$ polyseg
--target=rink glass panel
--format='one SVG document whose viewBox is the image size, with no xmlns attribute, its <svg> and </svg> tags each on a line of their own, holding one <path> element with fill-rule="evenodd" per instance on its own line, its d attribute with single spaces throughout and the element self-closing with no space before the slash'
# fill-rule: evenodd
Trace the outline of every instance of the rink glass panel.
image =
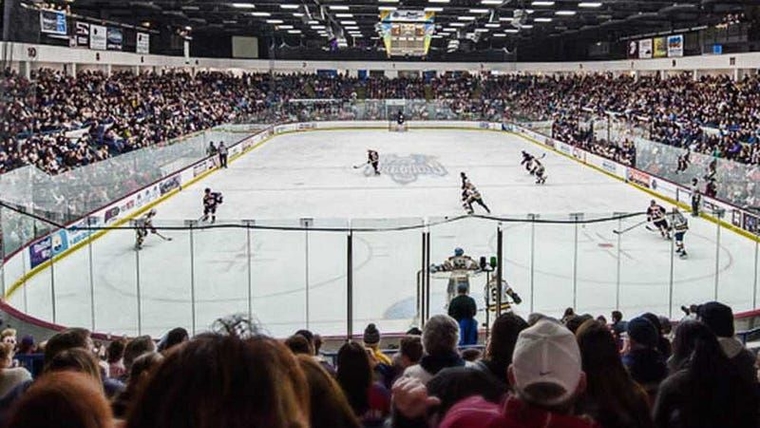
<svg viewBox="0 0 760 428">
<path fill-rule="evenodd" d="M 534 297 L 533 311 L 560 318 L 567 307 L 573 307 L 577 300 L 577 295 L 573 292 L 578 288 L 576 264 L 575 258 L 577 254 L 575 234 L 575 225 L 566 223 L 548 223 L 536 222 L 535 228 L 534 264 L 531 270 L 533 288 L 532 293 Z M 570 221 L 567 215 L 542 215 L 539 220 L 548 221 Z M 526 312 L 519 312 L 526 317 Z M 581 312 L 585 309 L 575 308 Z"/>
<path fill-rule="evenodd" d="M 256 219 L 255 224 L 264 228 L 252 230 L 252 254 L 251 261 L 252 283 L 252 316 L 271 334 L 277 337 L 286 337 L 306 326 L 306 264 L 304 263 L 306 251 L 306 231 L 299 230 L 301 222 L 297 219 L 289 220 L 262 220 Z"/>
<path fill-rule="evenodd" d="M 417 299 L 419 275 L 421 268 L 422 255 L 423 219 L 354 219 L 350 225 L 357 230 L 353 234 L 353 334 L 361 335 L 368 323 L 375 323 L 381 333 L 388 332 L 404 332 L 414 325 L 418 325 Z M 376 228 L 379 231 L 368 231 Z"/>
<path fill-rule="evenodd" d="M 347 330 L 347 237 L 348 219 L 318 219 L 308 221 L 308 231 L 305 237 L 306 250 L 302 254 L 304 264 L 307 268 L 304 273 L 307 286 L 305 298 L 305 324 L 289 332 L 290 335 L 300 328 L 306 328 L 316 333 L 334 335 L 344 335 Z M 299 254 L 293 254 L 293 262 L 298 260 Z M 354 252 L 358 244 L 354 242 Z"/>
<path fill-rule="evenodd" d="M 192 332 L 192 307 L 191 300 L 192 278 L 192 258 L 197 256 L 197 251 L 191 245 L 191 234 L 197 235 L 197 231 L 191 231 L 182 220 L 155 220 L 154 224 L 160 234 L 173 240 L 167 241 L 154 234 L 147 235 L 141 251 L 133 251 L 140 262 L 135 264 L 139 275 L 139 294 L 141 334 L 149 334 L 159 337 L 174 327 L 183 327 Z M 172 228 L 183 228 L 178 230 Z"/>
<path fill-rule="evenodd" d="M 567 228 L 572 228 L 574 237 L 577 241 L 576 287 L 575 306 L 584 312 L 596 315 L 602 314 L 609 319 L 610 315 L 610 308 L 615 308 L 618 304 L 619 281 L 618 270 L 618 262 L 620 255 L 618 244 L 618 235 L 612 231 L 618 228 L 619 220 L 594 221 L 602 219 L 609 219 L 613 217 L 612 213 L 584 213 L 578 216 L 568 215 L 569 220 L 587 221 L 583 223 L 568 224 Z"/>
</svg>

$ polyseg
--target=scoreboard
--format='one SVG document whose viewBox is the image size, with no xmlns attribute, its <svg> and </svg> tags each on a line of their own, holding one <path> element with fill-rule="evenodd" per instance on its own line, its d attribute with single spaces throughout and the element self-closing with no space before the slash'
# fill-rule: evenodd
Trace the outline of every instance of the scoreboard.
<svg viewBox="0 0 760 428">
<path fill-rule="evenodd" d="M 414 56 L 421 57 L 427 55 L 435 29 L 433 12 L 405 10 L 383 11 L 380 16 L 380 31 L 388 57 L 399 56 Z"/>
</svg>

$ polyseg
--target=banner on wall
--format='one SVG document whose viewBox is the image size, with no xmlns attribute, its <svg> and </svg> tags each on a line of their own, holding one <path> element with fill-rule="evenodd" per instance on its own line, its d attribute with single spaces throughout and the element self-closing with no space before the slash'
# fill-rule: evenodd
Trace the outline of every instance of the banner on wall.
<svg viewBox="0 0 760 428">
<path fill-rule="evenodd" d="M 83 22 L 77 21 L 75 24 L 75 41 L 74 45 L 78 47 L 90 47 L 90 24 Z"/>
<path fill-rule="evenodd" d="M 653 54 L 654 58 L 662 58 L 667 57 L 668 52 L 667 47 L 667 41 L 665 37 L 658 37 L 653 40 Z"/>
<path fill-rule="evenodd" d="M 118 50 L 118 51 L 122 50 L 123 44 L 123 34 L 122 30 L 118 28 L 108 27 L 107 30 L 107 50 Z"/>
<path fill-rule="evenodd" d="M 653 46 L 652 39 L 645 39 L 639 41 L 639 59 L 649 59 L 653 57 Z"/>
<path fill-rule="evenodd" d="M 684 54 L 684 35 L 675 35 L 667 37 L 667 51 L 668 57 L 682 57 Z"/>
<path fill-rule="evenodd" d="M 40 13 L 40 31 L 43 33 L 59 35 L 68 35 L 66 17 L 64 11 L 41 10 Z"/>
<path fill-rule="evenodd" d="M 137 32 L 136 45 L 136 53 L 141 54 L 149 54 L 150 38 L 150 34 L 146 33 Z"/>
<path fill-rule="evenodd" d="M 92 24 L 90 27 L 90 49 L 97 50 L 106 50 L 107 42 L 107 30 L 105 26 L 98 25 Z"/>
<path fill-rule="evenodd" d="M 631 41 L 628 43 L 627 56 L 630 59 L 635 59 L 639 58 L 639 42 L 637 41 Z"/>
</svg>

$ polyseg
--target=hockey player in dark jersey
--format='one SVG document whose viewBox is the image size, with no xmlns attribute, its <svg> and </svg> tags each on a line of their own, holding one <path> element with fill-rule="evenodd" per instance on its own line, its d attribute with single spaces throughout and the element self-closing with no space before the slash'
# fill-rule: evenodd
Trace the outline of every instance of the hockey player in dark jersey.
<svg viewBox="0 0 760 428">
<path fill-rule="evenodd" d="M 717 161 L 713 159 L 708 166 L 708 169 L 705 176 L 703 177 L 705 181 L 709 184 L 711 182 L 715 182 L 717 178 Z"/>
<path fill-rule="evenodd" d="M 404 116 L 403 110 L 399 110 L 396 116 L 396 121 L 399 126 L 399 127 L 403 127 L 405 123 L 406 119 L 405 114 Z"/>
<path fill-rule="evenodd" d="M 461 184 L 461 188 L 463 191 L 467 188 L 470 183 L 469 179 L 466 175 L 465 172 L 460 172 Z"/>
<path fill-rule="evenodd" d="M 525 151 L 522 151 L 522 154 L 523 158 L 521 162 L 521 165 L 525 165 L 525 169 L 532 174 L 533 174 L 532 169 L 532 162 L 534 158 L 534 156 L 529 153 Z"/>
<path fill-rule="evenodd" d="M 676 249 L 676 253 L 683 259 L 687 257 L 687 255 L 683 241 L 684 236 L 688 228 L 688 221 L 678 209 L 674 207 L 672 213 L 672 221 L 674 233 Z"/>
<path fill-rule="evenodd" d="M 691 200 L 692 216 L 697 217 L 699 216 L 699 212 L 701 201 L 701 191 L 700 191 L 697 178 L 693 178 L 692 182 L 691 191 Z"/>
<path fill-rule="evenodd" d="M 677 174 L 681 172 L 685 172 L 691 162 L 690 159 L 690 151 L 691 150 L 687 149 L 686 153 L 678 156 L 678 163 L 676 173 Z"/>
<path fill-rule="evenodd" d="M 380 175 L 379 168 L 379 156 L 378 152 L 370 149 L 367 150 L 368 156 L 367 164 L 369 164 L 372 166 L 375 175 Z"/>
<path fill-rule="evenodd" d="M 663 238 L 670 239 L 669 227 L 666 215 L 667 213 L 664 207 L 657 204 L 655 200 L 651 200 L 649 208 L 647 210 L 647 221 L 653 222 L 654 226 L 659 230 Z"/>
<path fill-rule="evenodd" d="M 216 210 L 218 206 L 223 203 L 223 196 L 221 192 L 212 192 L 210 188 L 206 188 L 204 191 L 203 202 L 203 215 L 201 219 L 202 222 L 208 221 L 210 216 L 211 223 L 214 223 L 216 219 Z"/>
</svg>

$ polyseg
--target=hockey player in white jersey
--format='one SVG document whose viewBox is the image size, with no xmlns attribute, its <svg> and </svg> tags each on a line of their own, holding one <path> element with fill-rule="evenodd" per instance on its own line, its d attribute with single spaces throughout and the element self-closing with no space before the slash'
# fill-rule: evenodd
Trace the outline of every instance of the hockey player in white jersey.
<svg viewBox="0 0 760 428">
<path fill-rule="evenodd" d="M 465 284 L 469 293 L 469 273 L 481 270 L 478 263 L 469 256 L 464 254 L 463 248 L 456 248 L 453 256 L 449 257 L 443 264 L 431 266 L 431 272 L 451 272 L 447 289 L 447 303 L 456 296 L 457 291 L 459 284 Z"/>
<path fill-rule="evenodd" d="M 164 236 L 157 231 L 153 224 L 153 219 L 158 212 L 154 209 L 150 209 L 145 215 L 135 220 L 135 227 L 136 237 L 135 250 L 139 250 L 142 249 L 145 239 L 149 233 L 154 234 L 160 238 L 167 241 L 173 240 L 169 237 Z"/>
<path fill-rule="evenodd" d="M 473 214 L 474 212 L 473 203 L 476 203 L 482 207 L 490 214 L 490 210 L 487 205 L 483 202 L 482 196 L 475 186 L 468 180 L 463 179 L 463 189 L 462 196 L 463 206 L 468 214 Z"/>
<path fill-rule="evenodd" d="M 672 227 L 674 231 L 674 235 L 676 248 L 676 252 L 680 258 L 685 259 L 687 255 L 683 241 L 684 236 L 688 229 L 688 221 L 684 215 L 676 208 L 674 207 L 671 214 Z"/>
</svg>

